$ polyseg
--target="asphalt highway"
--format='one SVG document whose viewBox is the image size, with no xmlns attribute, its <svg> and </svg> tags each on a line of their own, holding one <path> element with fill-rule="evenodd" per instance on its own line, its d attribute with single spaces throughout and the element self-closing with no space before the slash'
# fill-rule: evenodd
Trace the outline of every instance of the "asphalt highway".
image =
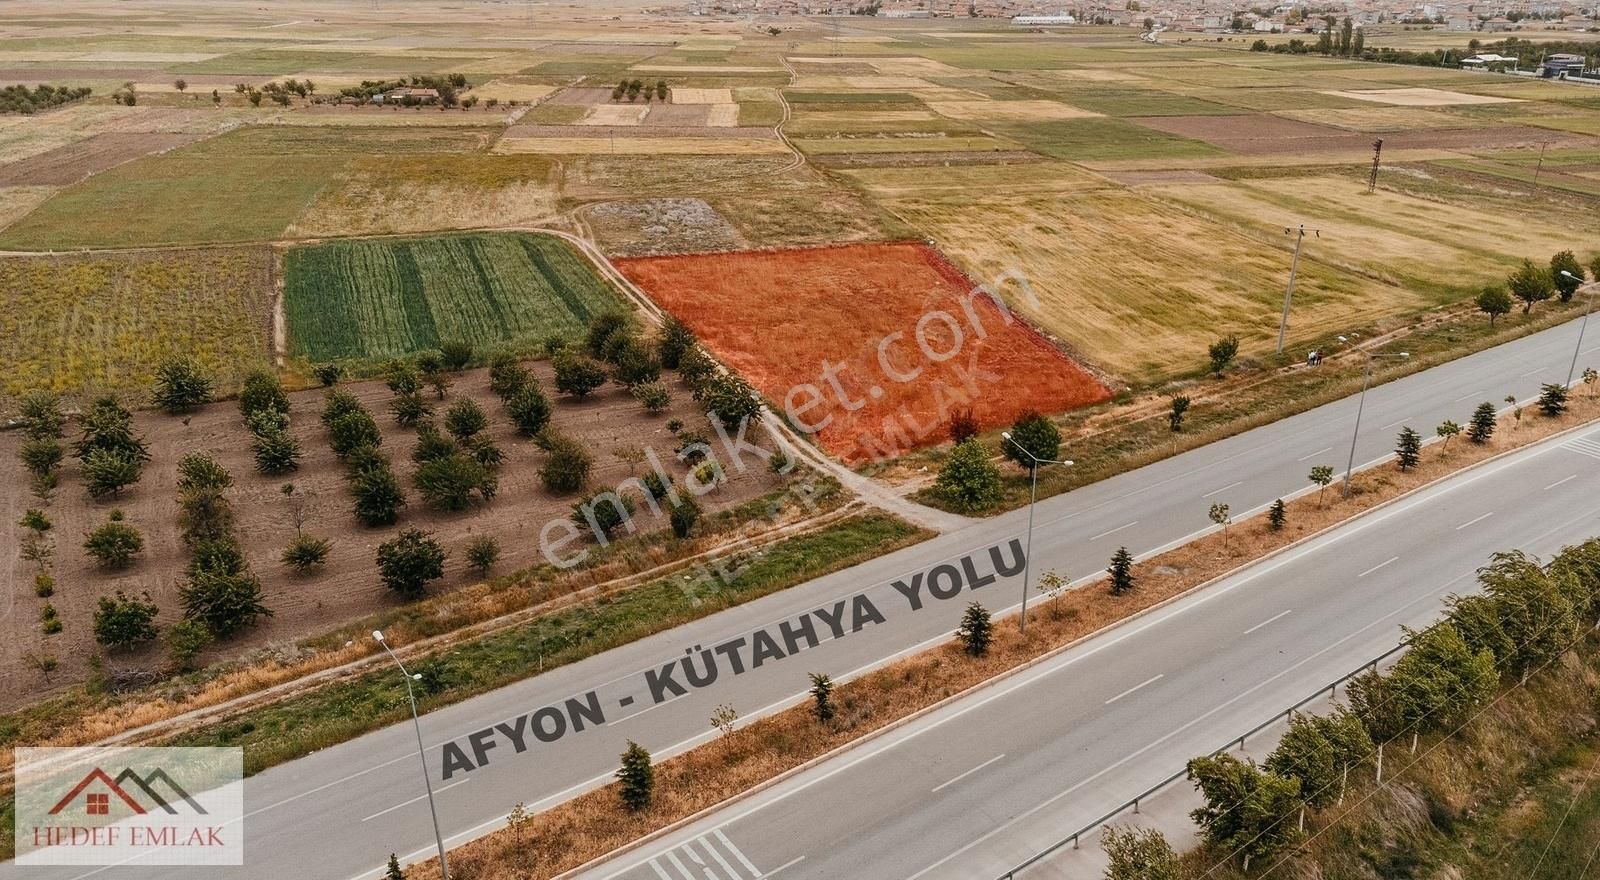
<svg viewBox="0 0 1600 880">
<path fill-rule="evenodd" d="M 626 739 L 638 740 L 660 759 L 691 747 L 713 735 L 708 720 L 716 706 L 729 703 L 746 719 L 773 711 L 802 698 L 811 671 L 845 678 L 947 637 L 967 602 L 975 598 L 999 613 L 1021 599 L 1021 575 L 1011 575 L 940 601 L 930 595 L 940 565 L 971 566 L 967 585 L 1014 561 L 1012 541 L 1021 542 L 1029 513 L 1024 508 L 581 661 L 423 716 L 423 736 L 447 845 L 456 845 L 500 827 L 514 804 L 539 810 L 609 781 Z M 409 723 L 385 729 L 255 775 L 245 783 L 246 863 L 243 867 L 194 869 L 43 869 L 0 865 L 0 876 L 29 878 L 229 878 L 298 877 L 337 880 L 374 877 L 391 851 L 406 861 L 431 855 L 433 834 L 417 762 L 415 736 Z M 1119 545 L 1142 556 L 1178 544 L 1212 528 L 1206 513 L 1213 502 L 1229 503 L 1236 518 L 1308 486 L 1307 473 L 1317 463 L 1343 471 L 1357 402 L 1351 397 L 1042 502 L 1036 512 L 1032 573 L 1053 569 L 1070 579 L 1096 576 Z M 1399 428 L 1407 423 L 1425 434 L 1445 418 L 1463 422 L 1479 402 L 1536 396 L 1540 383 L 1563 380 L 1579 329 L 1574 322 L 1371 389 L 1367 396 L 1356 466 L 1387 456 Z M 818 643 L 756 667 L 748 645 L 741 657 L 744 670 L 682 693 L 651 687 L 646 675 L 741 638 L 746 639 L 809 615 Z M 565 735 L 548 743 L 523 734 L 523 749 L 501 734 L 480 763 L 467 738 L 474 732 L 527 717 L 544 706 L 563 716 Z M 883 617 L 837 637 L 814 612 L 864 597 Z M 1095 655 L 1076 670 L 1099 689 L 1127 684 L 1119 666 Z M 1187 703 L 1215 690 L 1171 688 L 1187 678 L 1175 667 L 1146 689 Z M 472 756 L 475 769 L 444 775 L 446 743 Z M 924 578 L 923 605 L 917 612 L 893 585 Z M 1195 625 L 1171 637 L 1188 645 L 1217 638 L 1209 627 Z M 936 766 L 948 769 L 972 755 L 958 749 Z M 1019 798 L 1046 780 L 1016 780 Z M 1112 704 L 1099 714 L 1115 717 L 1126 709 Z M 1064 731 L 1069 716 L 1040 734 Z M 1303 617 L 1276 629 L 1294 631 Z M 1597 336 L 1584 363 L 1600 349 Z"/>
<path fill-rule="evenodd" d="M 1419 628 L 1436 618 L 1448 593 L 1472 591 L 1475 571 L 1496 551 L 1515 548 L 1546 556 L 1600 532 L 1600 500 L 1594 493 L 1600 429 L 1590 428 L 1461 475 L 1244 571 L 1145 618 L 1120 626 L 1024 673 L 950 704 L 854 751 L 846 752 L 650 845 L 578 876 L 586 880 L 723 880 L 855 878 L 882 880 L 991 880 L 1182 768 L 1188 759 L 1215 749 L 1398 644 L 1403 624 Z M 1071 850 L 1020 875 L 1024 879 L 1072 876 Z"/>
</svg>

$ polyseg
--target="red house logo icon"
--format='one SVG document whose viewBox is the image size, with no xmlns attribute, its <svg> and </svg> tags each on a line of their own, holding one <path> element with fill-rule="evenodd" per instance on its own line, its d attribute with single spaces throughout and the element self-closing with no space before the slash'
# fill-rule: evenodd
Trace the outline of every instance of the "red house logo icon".
<svg viewBox="0 0 1600 880">
<path fill-rule="evenodd" d="M 144 815 L 151 809 L 160 809 L 170 814 L 177 814 L 178 810 L 172 801 L 177 800 L 187 804 L 195 813 L 203 815 L 208 813 L 160 767 L 142 777 L 131 768 L 126 768 L 114 779 L 101 768 L 96 767 L 87 774 L 49 811 L 48 815 L 59 815 L 82 796 L 84 813 L 88 816 L 110 816 L 113 796 L 137 815 Z M 156 789 L 157 782 L 163 784 L 175 798 L 162 797 Z M 125 786 L 136 788 L 146 799 L 143 803 L 131 795 Z"/>
</svg>

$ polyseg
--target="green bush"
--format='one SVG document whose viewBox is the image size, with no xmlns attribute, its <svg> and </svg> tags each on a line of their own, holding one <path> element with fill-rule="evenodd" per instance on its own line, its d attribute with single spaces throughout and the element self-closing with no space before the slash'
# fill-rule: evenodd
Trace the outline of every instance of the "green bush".
<svg viewBox="0 0 1600 880">
<path fill-rule="evenodd" d="M 988 451 L 974 438 L 957 443 L 941 468 L 935 482 L 933 491 L 946 502 L 961 510 L 974 511 L 991 507 L 1000 500 L 1002 490 L 999 472 L 989 457 Z"/>
<path fill-rule="evenodd" d="M 113 510 L 107 522 L 88 534 L 83 545 L 85 550 L 102 568 L 118 570 L 128 567 L 135 556 L 142 551 L 144 544 L 142 536 L 137 529 L 123 521 L 123 513 L 119 510 Z"/>
<path fill-rule="evenodd" d="M 427 583 L 443 576 L 443 565 L 447 554 L 427 532 L 411 529 L 380 545 L 377 551 L 377 563 L 381 579 L 385 586 L 408 599 L 420 598 L 425 592 Z"/>
</svg>

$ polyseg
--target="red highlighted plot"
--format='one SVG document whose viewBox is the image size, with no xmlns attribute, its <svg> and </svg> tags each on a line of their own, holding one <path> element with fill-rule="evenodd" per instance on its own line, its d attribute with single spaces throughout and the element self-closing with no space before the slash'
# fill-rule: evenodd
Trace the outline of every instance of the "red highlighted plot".
<svg viewBox="0 0 1600 880">
<path fill-rule="evenodd" d="M 691 328 L 719 358 L 744 375 L 799 428 L 815 432 L 828 450 L 850 463 L 888 458 L 946 440 L 950 416 L 970 407 L 982 428 L 1005 426 L 1023 411 L 1057 412 L 1106 400 L 1111 392 L 992 295 L 982 291 L 936 251 L 918 242 L 622 259 L 615 264 L 657 302 Z M 1014 278 L 1010 283 L 1026 297 L 1026 287 Z"/>
</svg>

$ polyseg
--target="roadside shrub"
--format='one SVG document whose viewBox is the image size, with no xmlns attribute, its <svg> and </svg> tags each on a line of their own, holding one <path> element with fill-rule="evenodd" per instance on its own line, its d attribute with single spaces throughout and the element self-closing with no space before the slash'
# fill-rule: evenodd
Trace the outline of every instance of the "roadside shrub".
<svg viewBox="0 0 1600 880">
<path fill-rule="evenodd" d="M 1013 424 L 1010 439 L 1002 444 L 1002 452 L 1009 458 L 1031 472 L 1036 466 L 1036 461 L 1046 461 L 1058 459 L 1060 454 L 1061 434 L 1055 424 L 1049 419 L 1036 411 L 1029 410 L 1020 415 Z"/>
<path fill-rule="evenodd" d="M 420 598 L 425 592 L 428 583 L 443 576 L 443 565 L 447 555 L 430 534 L 419 530 L 411 529 L 402 532 L 399 536 L 380 545 L 377 551 L 377 563 L 381 579 L 385 586 L 408 599 Z"/>
<path fill-rule="evenodd" d="M 691 494 L 683 493 L 678 497 L 678 503 L 672 506 L 669 512 L 669 521 L 674 535 L 679 539 L 687 538 L 702 515 L 702 510 L 697 500 Z"/>
<path fill-rule="evenodd" d="M 1212 372 L 1219 377 L 1234 360 L 1238 352 L 1239 342 L 1237 336 L 1230 335 L 1220 338 L 1209 346 L 1208 351 Z"/>
<path fill-rule="evenodd" d="M 991 506 L 999 501 L 1002 491 L 999 471 L 990 459 L 987 451 L 976 439 L 968 439 L 956 445 L 942 467 L 935 481 L 933 491 L 949 504 L 965 511 L 980 510 Z"/>
<path fill-rule="evenodd" d="M 973 408 L 969 407 L 952 414 L 948 427 L 949 436 L 952 442 L 958 444 L 979 434 L 980 430 Z"/>
<path fill-rule="evenodd" d="M 718 366 L 702 346 L 693 345 L 682 353 L 678 368 L 680 377 L 693 389 L 697 389 L 718 372 Z"/>
<path fill-rule="evenodd" d="M 148 593 L 144 597 L 146 601 L 131 597 L 119 590 L 114 597 L 100 597 L 93 621 L 93 628 L 96 641 L 109 650 L 125 650 L 153 640 L 159 635 L 154 620 L 158 612 L 157 606 L 148 601 Z"/>
</svg>

